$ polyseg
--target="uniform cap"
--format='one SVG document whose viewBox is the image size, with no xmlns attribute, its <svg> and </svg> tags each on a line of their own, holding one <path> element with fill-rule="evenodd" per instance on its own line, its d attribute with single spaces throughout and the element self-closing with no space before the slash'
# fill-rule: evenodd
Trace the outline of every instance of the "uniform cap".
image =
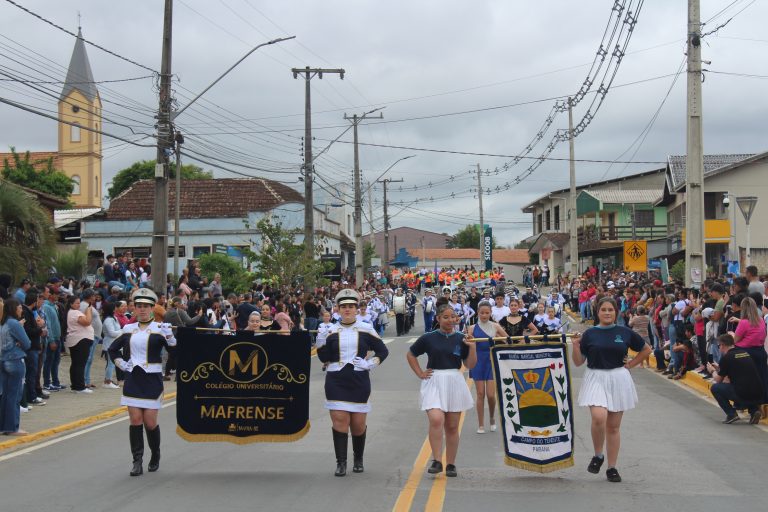
<svg viewBox="0 0 768 512">
<path fill-rule="evenodd" d="M 360 297 L 358 293 L 352 289 L 349 288 L 341 290 L 336 296 L 335 299 L 337 305 L 341 305 L 346 303 L 350 303 L 357 304 L 360 302 Z"/>
<path fill-rule="evenodd" d="M 134 303 L 144 303 L 148 304 L 155 305 L 158 299 L 156 294 L 152 290 L 145 288 L 138 288 L 133 294 L 133 299 Z"/>
</svg>

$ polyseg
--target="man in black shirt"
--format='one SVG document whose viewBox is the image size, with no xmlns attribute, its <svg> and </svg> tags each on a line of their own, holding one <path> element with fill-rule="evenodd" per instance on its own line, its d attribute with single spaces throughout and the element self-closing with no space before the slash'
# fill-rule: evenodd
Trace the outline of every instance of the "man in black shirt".
<svg viewBox="0 0 768 512">
<path fill-rule="evenodd" d="M 252 304 L 252 293 L 245 293 L 243 296 L 243 300 L 237 305 L 236 309 L 237 315 L 236 320 L 237 330 L 244 330 L 248 323 L 248 319 L 251 313 L 258 310 Z"/>
<path fill-rule="evenodd" d="M 722 355 L 719 364 L 707 363 L 707 369 L 712 375 L 715 382 L 711 387 L 711 391 L 721 408 L 727 415 L 723 423 L 731 424 L 739 420 L 735 405 L 739 407 L 747 407 L 750 414 L 750 424 L 757 424 L 761 418 L 760 404 L 762 400 L 763 387 L 754 362 L 749 354 L 743 349 L 734 347 L 734 338 L 727 333 L 716 338 Z"/>
</svg>

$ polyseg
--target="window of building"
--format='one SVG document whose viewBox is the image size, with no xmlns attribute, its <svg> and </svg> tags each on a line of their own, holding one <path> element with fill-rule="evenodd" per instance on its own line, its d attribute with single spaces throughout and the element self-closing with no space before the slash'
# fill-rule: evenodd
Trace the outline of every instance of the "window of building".
<svg viewBox="0 0 768 512">
<path fill-rule="evenodd" d="M 546 231 L 550 231 L 551 229 L 551 211 L 546 209 L 545 214 L 545 225 Z"/>
<path fill-rule="evenodd" d="M 537 214 L 537 233 L 541 233 L 543 231 L 542 226 L 542 221 L 543 217 L 542 214 Z"/>
<path fill-rule="evenodd" d="M 75 123 L 76 124 L 71 125 L 71 142 L 81 142 L 81 128 L 79 124 Z"/>
<path fill-rule="evenodd" d="M 97 199 L 100 196 L 99 179 L 97 175 L 94 179 L 94 184 L 95 186 L 94 191 L 94 195 Z"/>
<path fill-rule="evenodd" d="M 186 257 L 186 247 L 183 245 L 179 245 L 179 257 L 182 258 Z M 175 247 L 173 244 L 168 246 L 168 258 L 173 258 L 174 256 L 174 251 Z"/>
<path fill-rule="evenodd" d="M 638 227 L 650 227 L 654 225 L 654 210 L 635 210 L 635 225 Z"/>
<path fill-rule="evenodd" d="M 554 207 L 554 227 L 555 231 L 559 231 L 560 229 L 560 207 L 559 205 Z"/>
<path fill-rule="evenodd" d="M 74 175 L 71 179 L 71 180 L 73 184 L 73 188 L 72 195 L 80 195 L 81 193 L 81 183 L 80 178 L 78 175 Z"/>
<path fill-rule="evenodd" d="M 193 259 L 196 259 L 203 255 L 210 254 L 211 254 L 211 248 L 210 244 L 205 246 L 193 246 L 192 251 L 192 255 Z"/>
<path fill-rule="evenodd" d="M 96 131 L 94 133 L 95 139 L 95 141 L 98 145 L 99 141 L 99 135 L 100 137 L 99 129 L 99 125 L 97 122 L 95 125 L 95 129 Z"/>
<path fill-rule="evenodd" d="M 117 255 L 121 255 L 126 252 L 130 252 L 132 258 L 149 258 L 151 253 L 151 246 L 140 246 L 136 247 L 113 247 L 113 254 Z"/>
</svg>

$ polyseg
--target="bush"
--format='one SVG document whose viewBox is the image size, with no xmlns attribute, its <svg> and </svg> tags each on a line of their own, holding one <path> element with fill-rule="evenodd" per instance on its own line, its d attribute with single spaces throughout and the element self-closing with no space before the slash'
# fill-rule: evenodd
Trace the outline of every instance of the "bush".
<svg viewBox="0 0 768 512">
<path fill-rule="evenodd" d="M 685 282 L 685 275 L 686 269 L 685 264 L 685 260 L 681 259 L 670 268 L 669 271 L 670 276 L 673 280 Z"/>
<path fill-rule="evenodd" d="M 207 254 L 202 256 L 198 259 L 202 275 L 206 276 L 210 283 L 217 272 L 222 276 L 222 287 L 224 295 L 231 292 L 236 293 L 242 293 L 248 290 L 253 279 L 253 276 L 243 268 L 240 262 L 226 255 L 220 254 Z"/>
</svg>

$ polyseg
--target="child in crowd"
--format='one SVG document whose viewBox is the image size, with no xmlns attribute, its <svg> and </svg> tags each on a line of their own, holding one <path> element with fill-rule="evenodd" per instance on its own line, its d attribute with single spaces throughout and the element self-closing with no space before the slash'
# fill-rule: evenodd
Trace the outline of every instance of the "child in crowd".
<svg viewBox="0 0 768 512">
<path fill-rule="evenodd" d="M 650 321 L 647 313 L 647 309 L 642 305 L 638 305 L 635 310 L 635 314 L 631 315 L 629 319 L 628 326 L 635 332 L 642 337 L 646 344 L 652 346 L 649 339 L 649 325 Z M 642 362 L 642 366 L 646 368 L 650 366 L 647 358 Z"/>
<path fill-rule="evenodd" d="M 683 340 L 678 340 L 673 349 L 676 352 L 682 353 L 682 364 L 676 373 L 667 377 L 676 380 L 683 378 L 687 371 L 693 370 L 697 368 L 696 353 L 696 337 L 694 333 L 694 326 L 687 322 L 684 328 L 685 336 Z"/>
<path fill-rule="evenodd" d="M 319 343 L 320 341 L 320 345 L 324 345 L 326 339 L 330 332 L 333 323 L 331 323 L 331 314 L 328 310 L 324 310 L 322 316 L 322 322 L 318 325 L 317 330 L 317 334 L 315 344 Z M 329 363 L 325 362 L 322 367 L 322 371 L 325 371 Z M 337 311 L 337 306 L 332 307 L 336 313 Z"/>
</svg>

